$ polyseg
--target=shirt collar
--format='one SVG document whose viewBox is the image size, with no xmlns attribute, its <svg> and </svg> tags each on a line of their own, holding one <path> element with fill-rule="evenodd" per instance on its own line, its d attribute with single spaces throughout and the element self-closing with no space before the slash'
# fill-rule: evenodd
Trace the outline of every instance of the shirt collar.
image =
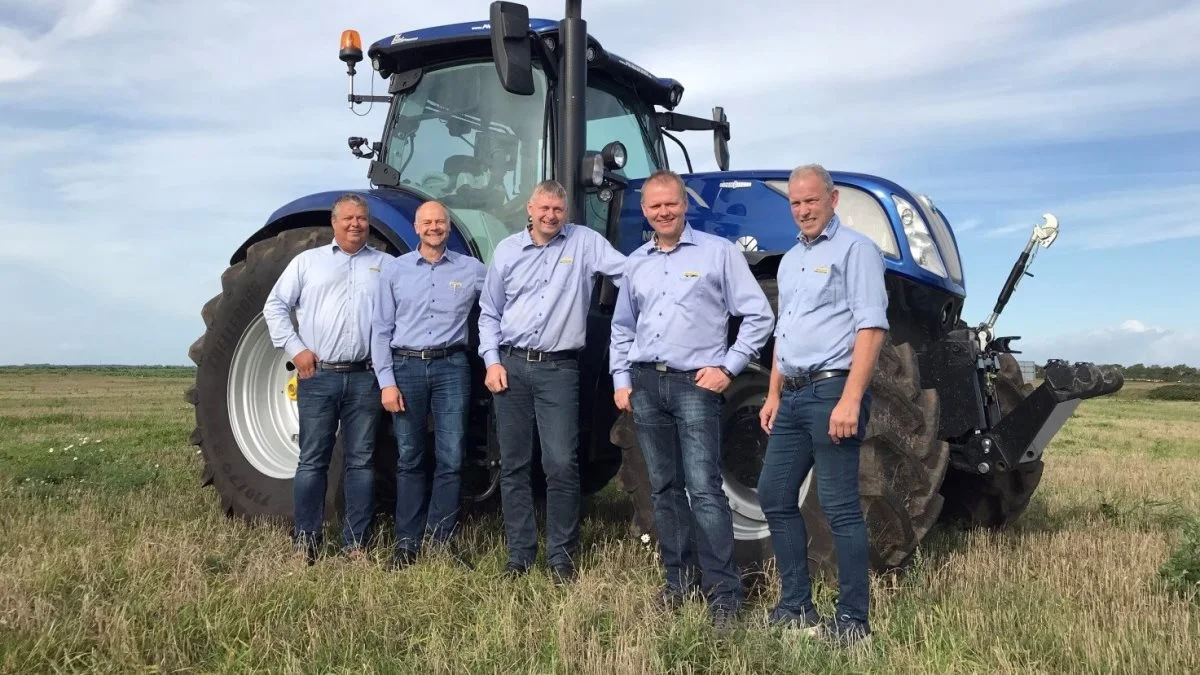
<svg viewBox="0 0 1200 675">
<path fill-rule="evenodd" d="M 426 264 L 435 265 L 446 263 L 454 263 L 454 258 L 457 254 L 447 248 L 443 250 L 442 256 L 437 261 L 430 263 L 421 253 L 418 246 L 418 249 L 414 251 L 416 255 L 415 265 Z"/>
<path fill-rule="evenodd" d="M 356 252 L 352 254 L 345 251 L 339 246 L 335 240 L 329 244 L 330 250 L 333 253 L 341 253 L 352 257 L 368 251 L 374 251 L 373 247 L 371 247 L 369 243 L 365 245 Z"/>
<path fill-rule="evenodd" d="M 692 245 L 696 245 L 694 231 L 689 222 L 685 221 L 685 225 L 681 233 L 679 241 L 676 247 L 671 250 L 676 250 L 681 246 L 685 244 Z M 647 255 L 659 251 L 657 244 L 657 234 L 656 231 L 647 243 L 646 248 Z"/>
<path fill-rule="evenodd" d="M 532 239 L 531 235 L 532 223 L 523 229 L 520 234 L 520 241 L 522 248 L 526 248 L 538 245 Z M 547 244 L 553 243 L 556 239 L 568 237 L 569 229 L 574 227 L 572 223 L 564 223 L 558 232 Z"/>
<path fill-rule="evenodd" d="M 840 227 L 840 220 L 836 213 L 835 213 L 820 234 L 811 242 L 806 239 L 802 232 L 797 235 L 797 240 L 808 245 L 814 244 L 823 238 L 827 240 L 831 239 L 836 236 L 837 232 Z"/>
</svg>

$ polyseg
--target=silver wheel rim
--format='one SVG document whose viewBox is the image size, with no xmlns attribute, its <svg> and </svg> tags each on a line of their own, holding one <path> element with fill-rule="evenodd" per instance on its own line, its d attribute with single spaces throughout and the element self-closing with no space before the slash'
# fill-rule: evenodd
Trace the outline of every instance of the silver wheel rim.
<svg viewBox="0 0 1200 675">
<path fill-rule="evenodd" d="M 736 478 L 732 472 L 726 470 L 722 466 L 722 488 L 730 503 L 734 536 L 736 540 L 747 541 L 758 541 L 770 536 L 769 527 L 761 507 L 756 485 L 745 485 Z M 740 409 L 723 433 L 725 439 L 732 438 L 733 434 L 744 433 L 750 429 L 760 437 L 765 452 L 766 435 L 758 425 L 757 415 L 765 397 L 760 395 L 744 403 L 742 408 L 752 408 L 754 417 L 752 426 L 744 421 L 739 425 L 739 418 L 743 413 Z M 798 495 L 798 504 L 802 506 L 810 488 L 813 475 L 811 469 L 801 485 Z"/>
<path fill-rule="evenodd" d="M 230 422 L 236 441 L 244 457 L 261 474 L 278 479 L 291 479 L 295 476 L 299 455 L 298 435 L 299 427 L 297 404 L 288 396 L 287 385 L 295 370 L 285 352 L 272 344 L 265 320 L 260 313 L 248 326 L 235 348 L 228 380 L 227 403 Z"/>
</svg>

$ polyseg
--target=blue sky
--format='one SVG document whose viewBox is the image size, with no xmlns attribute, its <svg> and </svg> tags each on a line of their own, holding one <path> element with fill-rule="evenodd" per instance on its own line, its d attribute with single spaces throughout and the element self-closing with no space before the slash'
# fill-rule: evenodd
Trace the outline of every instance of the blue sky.
<svg viewBox="0 0 1200 675">
<path fill-rule="evenodd" d="M 702 115 L 722 104 L 731 118 L 733 168 L 785 168 L 815 160 L 833 169 L 878 173 L 934 198 L 952 222 L 961 245 L 968 285 L 967 319 L 984 319 L 1015 257 L 1044 211 L 1058 216 L 1063 234 L 1041 255 L 1001 319 L 999 333 L 1021 335 L 1022 358 L 1200 364 L 1200 3 L 1019 0 L 1002 3 L 743 3 L 744 18 L 730 17 L 730 3 L 703 0 L 647 2 L 587 0 L 583 5 L 590 29 L 608 48 L 686 86 L 682 111 Z M 346 109 L 347 77 L 335 54 L 341 29 L 357 28 L 366 41 L 428 25 L 487 18 L 486 0 L 437 3 L 355 2 L 142 2 L 115 0 L 0 0 L 0 303 L 0 363 L 187 363 L 187 346 L 202 332 L 199 309 L 217 290 L 230 253 L 280 204 L 310 191 L 365 186 L 366 164 L 347 153 L 347 135 L 379 136 L 384 109 L 359 118 Z M 709 136 L 685 136 L 697 170 L 714 169 Z M 528 2 L 533 16 L 558 18 L 564 2 Z"/>
</svg>

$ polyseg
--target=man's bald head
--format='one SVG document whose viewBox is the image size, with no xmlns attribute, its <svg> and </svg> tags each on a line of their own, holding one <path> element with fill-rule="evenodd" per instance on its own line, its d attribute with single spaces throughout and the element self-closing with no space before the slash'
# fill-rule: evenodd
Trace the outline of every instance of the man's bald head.
<svg viewBox="0 0 1200 675">
<path fill-rule="evenodd" d="M 435 200 L 431 200 L 420 205 L 415 213 L 414 222 L 414 230 L 420 239 L 422 248 L 427 248 L 440 253 L 445 246 L 450 226 L 448 209 L 441 203 Z"/>
</svg>

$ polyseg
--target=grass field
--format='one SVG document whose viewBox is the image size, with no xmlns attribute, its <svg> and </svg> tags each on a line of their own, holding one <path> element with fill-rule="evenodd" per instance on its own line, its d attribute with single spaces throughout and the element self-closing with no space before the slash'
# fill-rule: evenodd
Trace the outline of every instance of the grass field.
<svg viewBox="0 0 1200 675">
<path fill-rule="evenodd" d="M 654 614 L 649 601 L 659 582 L 653 554 L 624 535 L 617 496 L 602 496 L 584 526 L 586 552 L 577 584 L 556 588 L 542 572 L 512 583 L 499 578 L 504 559 L 496 518 L 477 519 L 465 533 L 478 558 L 474 572 L 438 559 L 392 574 L 375 562 L 357 565 L 335 558 L 310 568 L 290 559 L 286 532 L 242 525 L 219 516 L 215 494 L 198 486 L 200 458 L 186 442 L 193 413 L 182 397 L 187 374 L 0 369 L 0 672 L 485 672 L 489 673 L 1062 672 L 1200 673 L 1200 601 L 1166 589 L 1158 574 L 1200 510 L 1200 404 L 1145 401 L 1146 386 L 1133 383 L 1114 398 L 1085 402 L 1049 449 L 1045 479 L 1027 515 L 1004 534 L 936 530 L 907 575 L 874 580 L 872 616 L 875 640 L 859 654 L 846 654 L 762 628 L 774 589 L 750 601 L 740 630 L 723 640 L 710 633 L 702 607 L 688 607 L 678 618 Z M 828 610 L 832 592 L 821 587 L 818 604 Z"/>
</svg>

